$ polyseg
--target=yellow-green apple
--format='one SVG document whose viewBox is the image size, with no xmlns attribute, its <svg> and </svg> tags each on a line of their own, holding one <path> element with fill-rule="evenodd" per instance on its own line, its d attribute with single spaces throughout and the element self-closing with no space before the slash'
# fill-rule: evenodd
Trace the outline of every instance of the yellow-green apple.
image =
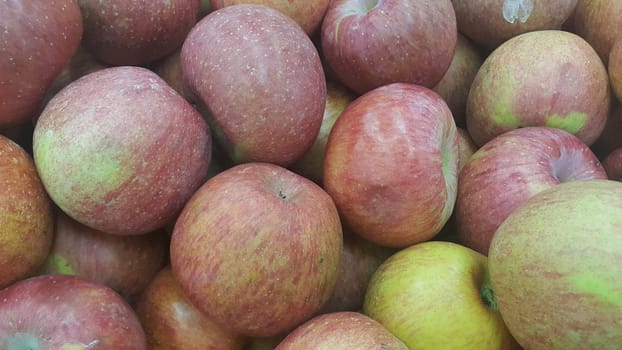
<svg viewBox="0 0 622 350">
<path fill-rule="evenodd" d="M 535 194 L 564 182 L 608 178 L 598 159 L 589 148 L 577 137 L 560 129 L 544 127 L 527 127 L 509 131 L 494 138 L 475 152 L 459 174 L 458 189 L 455 212 L 457 230 L 462 243 L 471 248 L 486 255 L 496 229 L 510 214 Z"/>
<path fill-rule="evenodd" d="M 622 345 L 622 264 L 622 182 L 607 180 L 590 180 L 561 184 L 535 195 L 510 215 L 497 230 L 490 247 L 489 258 L 490 279 L 502 317 L 513 336 L 524 348 L 537 350 L 576 349 L 620 349 Z"/>
<path fill-rule="evenodd" d="M 24 278 L 35 274 L 37 270 L 44 262 L 52 246 L 54 227 L 54 220 L 51 202 L 44 189 L 37 172 L 31 156 L 17 144 L 4 136 L 0 135 L 0 267 L 0 288 Z"/>
<path fill-rule="evenodd" d="M 321 29 L 321 46 L 326 60 L 341 82 L 359 94 L 390 83 L 403 82 L 432 87 L 438 83 L 446 72 L 452 60 L 457 40 L 457 34 L 455 13 L 449 0 L 428 1 L 424 0 L 333 0 L 330 4 L 323 21 Z"/>
<path fill-rule="evenodd" d="M 453 58 L 449 67 L 443 77 L 433 88 L 446 102 L 451 110 L 457 125 L 461 127 L 466 127 L 465 117 L 466 103 L 471 85 L 478 71 L 484 60 L 484 56 L 476 46 L 467 38 L 463 35 L 459 33 Z"/>
<path fill-rule="evenodd" d="M 138 317 L 145 332 L 148 346 L 150 350 L 168 350 L 173 349 L 196 350 L 241 350 L 244 343 L 244 337 L 227 332 L 207 317 L 190 303 L 183 293 L 171 270 L 170 265 L 160 270 L 137 300 L 135 308 Z"/>
<path fill-rule="evenodd" d="M 402 247 L 429 239 L 438 233 L 452 213 L 456 195 L 458 156 L 458 144 L 456 126 L 450 110 L 442 98 L 432 90 L 421 86 L 404 83 L 394 83 L 372 90 L 353 101 L 338 118 L 329 136 L 324 162 L 323 185 L 334 200 L 345 224 L 355 233 L 381 246 Z"/>
<path fill-rule="evenodd" d="M 81 11 L 74 0 L 51 0 L 42 2 L 34 0 L 8 0 L 0 2 L 0 22 L 2 26 L 0 33 L 0 100 L 0 128 L 27 122 L 34 117 L 40 106 L 47 90 L 77 50 L 81 40 L 83 31 Z"/>
<path fill-rule="evenodd" d="M 289 331 L 312 316 L 329 298 L 337 280 L 343 243 L 341 222 L 336 208 L 330 196 L 317 184 L 280 166 L 269 163 L 245 163 L 228 169 L 209 179 L 193 196 L 185 206 L 175 224 L 170 247 L 172 270 L 184 293 L 198 309 L 223 328 L 237 334 L 266 337 Z"/>
<path fill-rule="evenodd" d="M 602 0 L 578 0 L 573 17 L 573 31 L 584 38 L 598 53 L 604 63 L 607 64 L 611 48 L 619 35 L 620 30 L 622 30 L 622 2 L 618 1 Z"/>
<path fill-rule="evenodd" d="M 560 29 L 573 12 L 578 0 L 452 0 L 456 14 L 458 30 L 478 44 L 488 48 L 494 48 L 513 37 L 528 32 L 550 29 Z"/>
<path fill-rule="evenodd" d="M 192 30 L 182 46 L 181 57 L 182 72 L 192 92 L 196 94 L 209 111 L 208 119 L 215 138 L 223 146 L 230 158 L 239 163 L 256 161 L 288 166 L 303 155 L 312 145 L 320 129 L 326 98 L 326 84 L 321 62 L 317 50 L 308 36 L 294 21 L 277 10 L 263 5 L 242 4 L 225 7 L 214 11 L 202 19 Z"/>
<path fill-rule="evenodd" d="M 110 349 L 147 350 L 144 332 L 134 311 L 121 296 L 106 286 L 74 276 L 60 275 L 44 275 L 22 280 L 0 291 L 0 348 L 8 350 L 32 350 L 55 349 L 65 350 L 84 349 Z"/>
<path fill-rule="evenodd" d="M 289 169 L 318 183 L 322 183 L 323 164 L 326 146 L 329 134 L 335 122 L 349 103 L 353 101 L 355 97 L 349 90 L 339 83 L 333 82 L 327 82 L 327 92 L 325 108 L 322 123 L 318 134 L 313 144 L 302 157 L 295 162 Z"/>
<path fill-rule="evenodd" d="M 228 6 L 239 4 L 256 4 L 268 6 L 276 9 L 294 20 L 308 35 L 312 35 L 320 26 L 329 4 L 330 0 L 317 0 L 313 1 L 303 0 L 211 0 L 211 7 L 215 10 Z"/>
<path fill-rule="evenodd" d="M 83 17 L 84 29 L 84 37 L 81 44 L 100 61 L 113 65 L 138 65 L 150 63 L 164 57 L 173 52 L 182 44 L 186 36 L 197 21 L 200 5 L 199 0 L 136 1 L 114 0 L 105 1 L 93 0 L 77 0 Z"/>
<path fill-rule="evenodd" d="M 608 65 L 607 63 L 609 77 L 611 86 L 614 93 L 618 101 L 622 101 L 622 37 L 618 36 L 618 39 L 614 43 L 610 51 L 609 56 Z"/>
<path fill-rule="evenodd" d="M 622 147 L 619 147 L 611 152 L 611 153 L 604 158 L 602 164 L 607 174 L 609 179 L 614 180 L 622 181 Z"/>
<path fill-rule="evenodd" d="M 407 346 L 379 323 L 366 315 L 356 312 L 346 312 L 329 313 L 317 316 L 301 325 L 294 330 L 277 346 L 275 350 L 342 350 L 361 349 L 394 350 L 408 350 Z"/>
<path fill-rule="evenodd" d="M 488 273 L 487 257 L 467 247 L 455 243 L 442 241 L 430 241 L 413 245 L 403 249 L 393 255 L 382 264 L 373 276 L 368 288 L 363 309 L 363 313 L 376 320 L 406 344 L 410 350 L 423 349 L 513 349 L 519 348 L 506 326 L 497 308 Z"/>
<path fill-rule="evenodd" d="M 64 274 L 78 276 L 107 286 L 113 289 L 123 296 L 128 302 L 132 302 L 144 289 L 158 272 L 167 262 L 168 239 L 163 230 L 139 235 L 114 235 L 96 230 L 81 224 L 61 212 L 57 211 L 55 223 L 54 240 L 51 250 L 39 274 Z"/>
<path fill-rule="evenodd" d="M 70 84 L 62 90 L 48 103 L 37 121 L 33 136 L 34 160 L 43 183 L 52 200 L 67 214 L 84 225 L 110 234 L 140 234 L 153 231 L 163 226 L 178 214 L 184 204 L 205 179 L 210 158 L 211 140 L 207 124 L 193 107 L 153 72 L 144 68 L 125 66 L 104 69 L 86 75 Z"/>
<path fill-rule="evenodd" d="M 594 50 L 587 42 L 577 35 L 559 30 L 544 30 L 521 34 L 505 42 L 488 56 L 479 70 L 473 83 L 467 100 L 466 121 L 468 131 L 477 145 L 481 146 L 495 136 L 510 130 L 527 126 L 548 126 L 562 129 L 574 134 L 587 144 L 592 144 L 603 131 L 609 110 L 610 98 L 608 75 L 605 67 Z"/>
</svg>

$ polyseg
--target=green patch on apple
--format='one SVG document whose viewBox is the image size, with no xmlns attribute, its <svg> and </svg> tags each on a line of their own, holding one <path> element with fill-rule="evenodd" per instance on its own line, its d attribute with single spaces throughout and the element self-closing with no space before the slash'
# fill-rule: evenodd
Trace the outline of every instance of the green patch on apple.
<svg viewBox="0 0 622 350">
<path fill-rule="evenodd" d="M 17 332 L 10 337 L 7 342 L 8 347 L 7 350 L 37 350 L 42 348 L 38 338 L 34 334 L 19 332 Z"/>
<path fill-rule="evenodd" d="M 51 272 L 68 275 L 76 275 L 75 271 L 69 262 L 62 256 L 58 254 L 50 254 L 45 263 L 43 270 L 46 271 Z"/>
<path fill-rule="evenodd" d="M 584 113 L 576 112 L 570 112 L 564 117 L 557 115 L 552 115 L 546 118 L 546 126 L 561 129 L 569 132 L 570 133 L 575 134 L 581 130 L 584 126 L 588 116 Z"/>
<path fill-rule="evenodd" d="M 613 288 L 605 281 L 589 273 L 588 273 L 571 276 L 569 280 L 578 292 L 590 295 L 599 300 L 618 308 L 622 308 L 622 295 Z"/>
</svg>

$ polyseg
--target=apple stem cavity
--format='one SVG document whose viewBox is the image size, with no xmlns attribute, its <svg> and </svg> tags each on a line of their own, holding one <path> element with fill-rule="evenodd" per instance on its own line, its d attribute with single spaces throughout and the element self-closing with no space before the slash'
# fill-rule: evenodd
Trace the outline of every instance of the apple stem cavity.
<svg viewBox="0 0 622 350">
<path fill-rule="evenodd" d="M 483 302 L 489 309 L 497 311 L 499 310 L 494 292 L 491 283 L 489 274 L 487 273 L 483 283 L 480 290 L 480 295 Z"/>
<path fill-rule="evenodd" d="M 288 199 L 287 198 L 287 195 L 281 190 L 279 190 L 278 193 L 279 198 L 283 199 L 284 200 Z"/>
</svg>

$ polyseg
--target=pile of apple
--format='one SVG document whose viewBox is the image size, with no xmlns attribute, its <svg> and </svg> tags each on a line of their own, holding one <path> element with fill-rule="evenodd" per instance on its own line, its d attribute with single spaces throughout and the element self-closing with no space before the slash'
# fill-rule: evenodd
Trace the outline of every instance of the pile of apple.
<svg viewBox="0 0 622 350">
<path fill-rule="evenodd" d="M 171 0 L 167 1 L 91 0 L 0 0 L 0 348 L 9 350 L 82 349 L 622 349 L 622 33 L 622 2 L 607 0 Z"/>
</svg>

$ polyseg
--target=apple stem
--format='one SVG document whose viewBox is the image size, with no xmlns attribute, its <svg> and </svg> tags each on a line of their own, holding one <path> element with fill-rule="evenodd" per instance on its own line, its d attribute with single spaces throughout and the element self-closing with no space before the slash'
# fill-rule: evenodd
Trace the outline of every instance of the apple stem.
<svg viewBox="0 0 622 350">
<path fill-rule="evenodd" d="M 490 278 L 487 273 L 484 282 L 480 290 L 480 295 L 482 300 L 486 306 L 490 309 L 497 311 L 499 310 L 497 304 L 496 299 L 491 283 Z"/>
</svg>

